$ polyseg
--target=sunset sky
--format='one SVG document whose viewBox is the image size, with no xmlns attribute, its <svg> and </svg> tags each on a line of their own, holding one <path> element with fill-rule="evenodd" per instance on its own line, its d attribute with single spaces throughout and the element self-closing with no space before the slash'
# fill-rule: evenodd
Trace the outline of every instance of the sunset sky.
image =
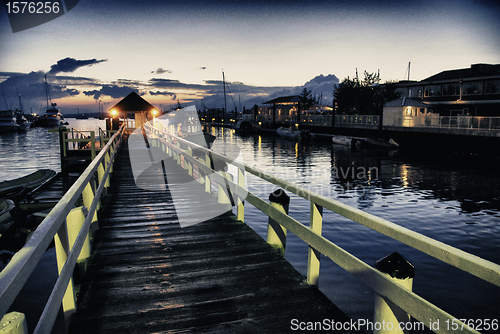
<svg viewBox="0 0 500 334">
<path fill-rule="evenodd" d="M 0 109 L 18 106 L 17 91 L 21 94 L 26 112 L 42 112 L 46 104 L 43 76 L 47 74 L 53 100 L 58 103 L 63 113 L 75 113 L 76 107 L 91 112 L 97 111 L 100 100 L 105 111 L 133 90 L 140 92 L 147 101 L 165 109 L 179 100 L 183 103 L 204 98 L 206 107 L 221 107 L 222 75 L 223 69 L 233 97 L 227 108 L 241 103 L 247 107 L 276 96 L 294 94 L 305 85 L 330 103 L 334 84 L 349 76 L 355 76 L 357 67 L 359 73 L 380 71 L 382 81 L 404 79 L 410 61 L 411 65 L 410 80 L 421 80 L 444 70 L 469 67 L 475 63 L 500 63 L 500 3 L 494 0 L 418 1 L 393 0 L 381 1 L 200 1 L 133 1 L 127 0 L 111 1 L 81 0 L 72 10 L 53 21 L 13 34 L 5 7 L 0 10 L 0 87 L 5 97 L 0 99 Z"/>
</svg>

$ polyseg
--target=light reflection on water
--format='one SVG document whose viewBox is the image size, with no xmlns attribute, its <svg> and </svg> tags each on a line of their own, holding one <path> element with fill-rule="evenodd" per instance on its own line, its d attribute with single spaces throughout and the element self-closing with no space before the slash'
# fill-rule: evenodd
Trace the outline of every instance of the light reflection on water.
<svg viewBox="0 0 500 334">
<path fill-rule="evenodd" d="M 363 150 L 355 151 L 325 143 L 299 144 L 276 137 L 266 136 L 235 137 L 230 142 L 226 133 L 223 140 L 241 147 L 245 164 L 257 167 L 307 188 L 425 235 L 496 263 L 500 263 L 500 173 L 493 167 L 498 165 L 498 160 L 493 158 L 428 156 L 418 157 L 402 152 L 390 152 L 386 150 Z M 323 223 L 323 235 L 341 247 L 373 266 L 376 261 L 395 251 L 400 253 L 416 266 L 416 273 L 413 291 L 457 317 L 475 319 L 499 318 L 497 302 L 500 297 L 500 289 L 381 234 L 325 209 Z M 320 289 L 352 318 L 373 319 L 373 292 L 328 259 L 322 257 L 320 280 Z M 305 276 L 307 263 L 307 247 L 303 241 L 288 233 L 286 258 Z M 245 221 L 265 239 L 267 232 L 267 219 L 261 212 L 250 205 L 245 205 Z M 309 202 L 290 193 L 290 215 L 308 227 L 309 221 Z M 278 187 L 247 174 L 248 190 L 266 199 Z"/>
</svg>

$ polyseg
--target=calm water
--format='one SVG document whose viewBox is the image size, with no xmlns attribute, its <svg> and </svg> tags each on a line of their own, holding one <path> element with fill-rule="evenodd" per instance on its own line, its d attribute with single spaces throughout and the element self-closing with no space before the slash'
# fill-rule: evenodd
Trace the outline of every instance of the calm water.
<svg viewBox="0 0 500 334">
<path fill-rule="evenodd" d="M 416 156 L 409 152 L 391 152 L 384 150 L 365 150 L 353 151 L 326 143 L 299 144 L 272 136 L 255 136 L 241 137 L 226 129 L 217 129 L 216 145 L 225 146 L 231 143 L 240 147 L 245 164 L 253 165 L 310 189 L 486 259 L 500 264 L 500 180 L 499 159 L 493 158 L 436 155 Z M 324 210 L 323 235 L 370 265 L 389 254 L 396 251 L 408 259 L 416 268 L 413 291 L 459 318 L 474 319 L 499 319 L 500 288 L 495 287 L 402 244 L 342 217 Z M 24 134 L 0 135 L 0 180 L 10 179 L 44 167 L 60 171 L 58 135 L 37 127 Z M 373 292 L 326 258 L 322 258 L 319 288 L 350 317 L 371 320 L 373 315 Z M 305 276 L 307 261 L 307 245 L 289 233 L 287 243 L 286 258 Z M 267 217 L 249 204 L 245 206 L 246 222 L 264 238 L 267 232 Z M 290 215 L 308 226 L 309 220 L 309 202 L 291 194 Z M 266 199 L 277 187 L 252 176 L 247 176 L 248 190 Z M 105 126 L 104 121 L 68 119 L 70 126 L 82 130 L 90 130 Z"/>
<path fill-rule="evenodd" d="M 440 154 L 416 156 L 410 152 L 394 152 L 372 149 L 354 151 L 327 143 L 299 144 L 277 137 L 267 136 L 240 137 L 227 129 L 219 129 L 217 142 L 231 143 L 240 147 L 246 164 L 254 166 L 332 198 L 496 263 L 500 263 L 500 175 L 498 159 L 466 156 L 447 156 Z M 500 289 L 420 252 L 329 211 L 324 210 L 323 235 L 370 265 L 374 265 L 376 261 L 397 250 L 416 267 L 413 291 L 457 317 L 469 319 L 500 319 Z M 322 257 L 319 287 L 332 301 L 353 318 L 372 319 L 374 295 L 372 291 L 327 258 Z M 302 274 L 306 275 L 307 257 L 307 245 L 292 235 L 287 240 L 286 257 Z M 248 204 L 245 208 L 246 222 L 265 239 L 267 232 L 267 218 L 258 210 Z M 290 215 L 306 225 L 309 225 L 309 202 L 290 193 Z M 247 180 L 250 191 L 266 199 L 277 187 L 250 175 Z"/>
</svg>

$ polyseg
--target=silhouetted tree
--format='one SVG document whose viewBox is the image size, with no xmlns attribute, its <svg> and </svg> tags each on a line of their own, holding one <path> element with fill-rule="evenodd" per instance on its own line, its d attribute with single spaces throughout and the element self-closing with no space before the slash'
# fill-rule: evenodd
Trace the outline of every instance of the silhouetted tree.
<svg viewBox="0 0 500 334">
<path fill-rule="evenodd" d="M 386 84 L 383 89 L 379 88 L 380 77 L 378 73 L 369 73 L 364 70 L 364 78 L 360 81 L 358 78 L 352 79 L 348 77 L 335 87 L 334 97 L 337 104 L 337 112 L 341 114 L 357 114 L 361 115 L 366 114 L 370 114 L 381 115 L 384 103 L 389 100 L 399 97 L 396 93 L 394 85 Z"/>
<path fill-rule="evenodd" d="M 316 102 L 312 94 L 312 92 L 311 90 L 307 90 L 307 88 L 303 88 L 302 93 L 301 91 L 300 97 L 301 109 L 303 110 L 307 110 L 315 104 Z"/>
</svg>

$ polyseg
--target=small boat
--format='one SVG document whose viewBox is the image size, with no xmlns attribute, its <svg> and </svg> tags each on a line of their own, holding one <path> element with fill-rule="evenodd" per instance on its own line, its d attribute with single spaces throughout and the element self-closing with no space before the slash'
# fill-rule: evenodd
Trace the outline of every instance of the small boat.
<svg viewBox="0 0 500 334">
<path fill-rule="evenodd" d="M 20 186 L 15 186 L 9 187 L 5 189 L 0 189 L 0 199 L 10 199 L 14 201 L 16 203 L 25 198 L 26 197 L 29 190 L 28 188 L 22 185 L 18 185 Z"/>
<path fill-rule="evenodd" d="M 297 141 L 303 140 L 307 140 L 311 138 L 310 133 L 308 130 L 304 130 L 294 129 L 290 127 L 289 128 L 283 127 L 281 127 L 276 130 L 277 134 L 286 139 L 295 140 L 299 140 Z"/>
<path fill-rule="evenodd" d="M 346 146 L 351 146 L 352 142 L 352 138 L 351 138 L 347 136 L 338 135 L 334 135 L 332 138 L 332 142 L 335 144 Z"/>
<path fill-rule="evenodd" d="M 19 126 L 18 131 L 23 132 L 21 131 L 26 131 L 31 128 L 32 124 L 32 122 L 27 120 L 27 119 L 24 114 L 20 111 L 16 113 L 16 121 Z"/>
<path fill-rule="evenodd" d="M 0 133 L 13 132 L 14 132 L 18 131 L 19 127 L 18 122 L 17 124 L 15 112 L 14 110 L 3 110 L 5 111 L 0 111 Z"/>
<path fill-rule="evenodd" d="M 17 202 L 24 198 L 28 193 L 33 191 L 52 179 L 57 173 L 50 169 L 42 169 L 22 177 L 16 179 L 0 182 L 0 198 L 8 198 L 13 200 Z"/>
<path fill-rule="evenodd" d="M 6 232 L 13 222 L 13 217 L 10 212 L 11 210 L 15 208 L 15 204 L 12 200 L 8 199 L 5 199 L 0 201 L 0 235 Z"/>
<path fill-rule="evenodd" d="M 396 142 L 391 138 L 388 140 L 381 139 L 375 138 L 365 138 L 365 142 L 369 144 L 371 146 L 377 147 L 381 147 L 392 148 L 399 147 L 399 144 Z"/>
<path fill-rule="evenodd" d="M 82 114 L 80 115 L 75 117 L 75 119 L 88 119 L 88 117 L 86 115 Z"/>
<path fill-rule="evenodd" d="M 254 132 L 254 126 L 251 121 L 247 120 L 239 120 L 233 127 L 233 129 L 237 132 L 242 135 L 246 135 L 251 134 Z"/>
</svg>

